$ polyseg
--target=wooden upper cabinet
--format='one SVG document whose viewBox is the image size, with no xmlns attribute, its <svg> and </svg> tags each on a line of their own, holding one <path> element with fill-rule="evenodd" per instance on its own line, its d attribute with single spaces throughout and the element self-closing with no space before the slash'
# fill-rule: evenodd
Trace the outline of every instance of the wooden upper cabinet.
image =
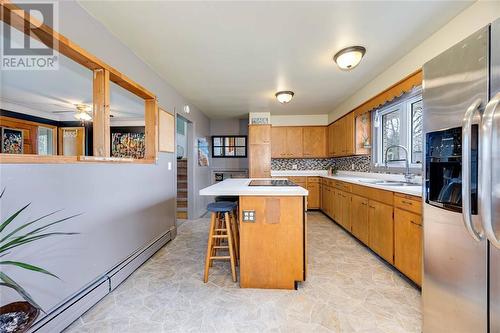
<svg viewBox="0 0 500 333">
<path fill-rule="evenodd" d="M 298 158 L 303 156 L 303 127 L 288 127 L 286 133 L 286 141 L 288 157 L 294 158 Z"/>
<path fill-rule="evenodd" d="M 343 144 L 342 151 L 343 155 L 355 155 L 355 144 L 354 140 L 355 134 L 354 118 L 353 113 L 349 113 L 344 117 L 342 119 L 342 129 L 341 133 L 342 133 Z"/>
<path fill-rule="evenodd" d="M 327 130 L 327 141 L 326 146 L 327 144 L 328 157 L 330 157 L 334 156 L 333 141 L 335 133 L 334 134 L 335 123 L 328 125 Z"/>
<path fill-rule="evenodd" d="M 287 156 L 286 145 L 286 127 L 272 127 L 271 132 L 272 159 L 273 158 L 286 158 Z"/>
<path fill-rule="evenodd" d="M 303 157 L 303 127 L 272 127 L 271 134 L 272 132 L 272 158 L 298 158 Z"/>
<path fill-rule="evenodd" d="M 314 127 L 303 127 L 303 157 L 326 157 L 327 155 L 326 143 L 327 137 L 327 128 L 322 126 L 318 126 Z"/>
<path fill-rule="evenodd" d="M 249 141 L 249 144 L 270 144 L 271 142 L 271 125 L 249 125 L 249 133 L 248 137 Z"/>
<path fill-rule="evenodd" d="M 355 147 L 355 122 L 353 113 L 350 113 L 336 121 L 328 126 L 328 155 L 336 157 L 337 156 L 346 156 L 355 155 L 356 152 Z"/>
</svg>

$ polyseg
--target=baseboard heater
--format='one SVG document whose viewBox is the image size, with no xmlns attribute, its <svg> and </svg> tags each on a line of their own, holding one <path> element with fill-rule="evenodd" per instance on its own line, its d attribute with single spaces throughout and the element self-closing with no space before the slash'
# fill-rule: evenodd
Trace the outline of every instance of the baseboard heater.
<svg viewBox="0 0 500 333">
<path fill-rule="evenodd" d="M 113 290 L 162 247 L 174 237 L 176 232 L 175 228 L 168 231 L 147 246 L 135 252 L 96 280 L 71 297 L 62 304 L 54 309 L 32 327 L 28 332 L 46 333 L 61 332 Z"/>
</svg>

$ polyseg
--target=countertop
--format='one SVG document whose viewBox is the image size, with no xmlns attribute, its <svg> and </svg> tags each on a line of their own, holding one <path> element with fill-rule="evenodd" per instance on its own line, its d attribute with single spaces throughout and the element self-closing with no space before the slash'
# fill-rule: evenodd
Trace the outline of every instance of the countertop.
<svg viewBox="0 0 500 333">
<path fill-rule="evenodd" d="M 252 179 L 244 178 L 240 179 L 236 178 L 228 179 L 207 187 L 199 191 L 200 196 L 306 196 L 310 193 L 305 189 L 299 186 L 248 186 L 248 185 Z"/>
<path fill-rule="evenodd" d="M 372 179 L 391 180 L 400 181 L 404 180 L 403 175 L 397 174 L 371 173 L 361 172 L 339 171 L 337 175 L 333 176 L 328 176 L 326 170 L 295 170 L 277 171 L 273 170 L 271 173 L 272 177 L 303 176 L 317 176 L 351 183 L 355 184 L 389 191 L 421 197 L 422 195 L 422 186 L 391 186 L 366 183 L 362 180 Z M 421 183 L 422 179 L 418 176 L 414 181 Z"/>
</svg>

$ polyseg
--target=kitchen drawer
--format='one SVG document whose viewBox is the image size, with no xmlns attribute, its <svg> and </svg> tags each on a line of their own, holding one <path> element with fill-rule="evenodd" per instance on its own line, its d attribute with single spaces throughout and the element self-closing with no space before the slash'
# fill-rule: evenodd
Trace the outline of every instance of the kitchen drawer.
<svg viewBox="0 0 500 333">
<path fill-rule="evenodd" d="M 376 201 L 388 204 L 393 205 L 394 198 L 394 194 L 390 191 L 382 190 L 366 186 L 351 184 L 351 192 L 360 196 Z"/>
<path fill-rule="evenodd" d="M 304 184 L 305 186 L 306 180 L 307 178 L 304 176 L 287 176 L 286 178 L 295 183 L 300 185 Z"/>
<path fill-rule="evenodd" d="M 328 179 L 326 178 L 321 178 L 321 184 L 324 185 L 328 185 Z"/>
<path fill-rule="evenodd" d="M 422 203 L 421 198 L 409 195 L 395 193 L 394 198 L 394 205 L 396 208 L 400 208 L 418 214 L 422 214 Z"/>
<path fill-rule="evenodd" d="M 322 180 L 320 179 L 322 178 L 314 176 L 310 176 L 308 177 L 307 178 L 307 182 L 310 183 L 318 183 Z"/>
<path fill-rule="evenodd" d="M 338 189 L 343 190 L 341 191 L 351 192 L 351 184 L 349 183 L 344 182 L 336 180 L 333 181 L 333 186 Z"/>
</svg>

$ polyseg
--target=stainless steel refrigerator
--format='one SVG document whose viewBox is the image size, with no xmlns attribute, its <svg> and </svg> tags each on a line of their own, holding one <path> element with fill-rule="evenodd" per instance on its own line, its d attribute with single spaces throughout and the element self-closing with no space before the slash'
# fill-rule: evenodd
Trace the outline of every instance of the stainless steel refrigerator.
<svg viewBox="0 0 500 333">
<path fill-rule="evenodd" d="M 443 332 L 481 332 L 500 333 L 500 109 L 498 105 L 500 100 L 500 20 L 497 20 L 425 64 L 423 68 L 424 138 L 425 142 L 424 193 L 424 276 L 422 289 L 423 303 L 423 329 L 424 333 Z"/>
</svg>

